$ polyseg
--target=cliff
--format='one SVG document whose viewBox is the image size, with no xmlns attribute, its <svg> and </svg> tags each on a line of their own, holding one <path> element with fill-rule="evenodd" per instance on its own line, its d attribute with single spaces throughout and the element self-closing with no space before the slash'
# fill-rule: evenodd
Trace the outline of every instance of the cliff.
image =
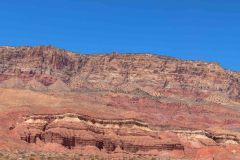
<svg viewBox="0 0 240 160">
<path fill-rule="evenodd" d="M 176 159 L 180 160 L 195 159 L 213 159 L 217 160 L 228 159 L 238 160 L 240 156 L 240 114 L 239 109 L 240 103 L 240 73 L 223 69 L 216 63 L 211 63 L 181 60 L 169 57 L 147 54 L 133 54 L 129 53 L 121 54 L 116 53 L 108 54 L 76 54 L 69 51 L 48 46 L 28 47 L 14 47 L 2 46 L 0 52 L 0 158 L 7 159 L 13 158 L 32 159 L 27 155 L 36 155 L 35 159 L 43 159 L 48 155 L 56 155 L 55 159 L 78 159 L 82 158 L 89 159 L 94 155 L 107 159 L 149 159 Z"/>
<path fill-rule="evenodd" d="M 48 90 L 79 91 L 84 89 L 93 90 L 99 90 L 129 93 L 137 91 L 144 92 L 151 96 L 176 95 L 193 96 L 201 98 L 208 98 L 215 101 L 220 100 L 224 97 L 239 101 L 240 95 L 240 73 L 225 70 L 216 63 L 209 63 L 193 61 L 180 60 L 162 56 L 146 54 L 92 54 L 88 55 L 80 54 L 75 54 L 71 52 L 49 46 L 42 46 L 38 47 L 0 47 L 0 85 L 7 87 L 25 87 L 29 88 L 29 82 L 41 83 L 35 86 L 35 90 L 46 90 L 42 85 L 47 86 L 55 85 Z"/>
</svg>

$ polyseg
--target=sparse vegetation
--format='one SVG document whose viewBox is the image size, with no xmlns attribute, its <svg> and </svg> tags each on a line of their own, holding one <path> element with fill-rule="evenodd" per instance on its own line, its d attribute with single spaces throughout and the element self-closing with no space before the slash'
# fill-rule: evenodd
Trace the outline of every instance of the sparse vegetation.
<svg viewBox="0 0 240 160">
<path fill-rule="evenodd" d="M 109 160 L 113 159 L 120 160 L 177 160 L 165 157 L 149 157 L 149 158 L 138 156 L 131 156 L 125 157 L 119 158 L 121 157 L 116 158 L 112 157 L 113 155 L 106 156 L 94 155 L 87 155 L 72 153 L 51 152 L 35 151 L 19 150 L 13 149 L 9 150 L 5 149 L 0 149 L 0 160 Z M 186 160 L 184 159 L 177 159 L 180 160 Z"/>
</svg>

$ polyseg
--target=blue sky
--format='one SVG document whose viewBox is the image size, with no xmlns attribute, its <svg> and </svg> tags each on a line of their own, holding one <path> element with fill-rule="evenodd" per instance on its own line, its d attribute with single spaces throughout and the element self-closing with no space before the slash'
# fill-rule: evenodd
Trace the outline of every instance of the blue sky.
<svg viewBox="0 0 240 160">
<path fill-rule="evenodd" d="M 50 45 L 81 53 L 99 53 L 116 51 L 119 52 L 141 52 L 154 53 L 186 59 L 210 61 L 217 61 L 225 68 L 240 71 L 240 65 L 239 61 L 240 57 L 240 20 L 240 0 L 6 0 L 0 2 L 0 45 L 9 45 L 13 46 L 28 45 Z"/>
</svg>

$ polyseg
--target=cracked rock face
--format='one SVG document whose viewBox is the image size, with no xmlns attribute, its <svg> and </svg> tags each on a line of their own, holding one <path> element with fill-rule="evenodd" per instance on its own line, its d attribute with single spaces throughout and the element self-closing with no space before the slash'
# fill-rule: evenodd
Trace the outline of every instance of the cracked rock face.
<svg viewBox="0 0 240 160">
<path fill-rule="evenodd" d="M 240 73 L 225 70 L 215 63 L 209 63 L 194 61 L 187 61 L 161 56 L 146 54 L 97 54 L 93 55 L 75 54 L 71 52 L 49 46 L 29 47 L 5 47 L 0 47 L 0 156 L 9 154 L 8 150 L 16 149 L 19 157 L 27 157 L 26 153 L 32 152 L 36 155 L 51 152 L 51 156 L 61 154 L 61 159 L 68 159 L 63 155 L 78 155 L 85 158 L 94 155 L 108 159 L 120 159 L 124 157 L 140 159 L 164 158 L 188 160 L 195 159 L 212 159 L 216 160 L 229 159 L 238 160 L 240 156 L 240 119 L 239 100 L 240 90 Z"/>
<path fill-rule="evenodd" d="M 96 147 L 100 150 L 104 149 L 109 152 L 113 152 L 117 149 L 115 148 L 119 148 L 123 151 L 135 153 L 139 151 L 160 150 L 184 150 L 184 148 L 181 144 L 177 143 L 167 143 L 160 137 L 159 133 L 155 131 L 150 129 L 147 125 L 136 120 L 112 120 L 114 119 L 105 120 L 97 119 L 80 115 L 70 114 L 64 114 L 62 115 L 40 115 L 32 116 L 25 121 L 17 127 L 26 128 L 20 135 L 21 139 L 29 143 L 36 143 L 37 138 L 38 138 L 46 143 L 58 143 L 70 149 L 75 147 L 82 146 L 88 146 L 88 145 Z"/>
<path fill-rule="evenodd" d="M 79 147 L 84 147 L 91 146 L 96 148 L 100 151 L 105 152 L 109 154 L 124 153 L 139 155 L 143 155 L 154 150 L 155 151 L 154 155 L 161 155 L 161 152 L 178 152 L 179 157 L 184 157 L 185 152 L 189 152 L 189 149 L 200 150 L 207 147 L 219 147 L 229 145 L 238 146 L 240 143 L 240 136 L 232 135 L 225 133 L 216 133 L 204 130 L 191 129 L 187 128 L 176 128 L 156 126 L 134 119 L 104 119 L 73 113 L 63 113 L 61 114 L 36 114 L 25 116 L 22 121 L 12 128 L 13 132 L 16 132 L 20 139 L 30 144 L 37 144 L 39 140 L 45 143 L 56 143 L 68 149 L 73 150 Z"/>
<path fill-rule="evenodd" d="M 239 100 L 240 96 L 240 74 L 238 73 L 225 70 L 216 63 L 209 63 L 193 61 L 187 61 L 161 56 L 146 54 L 102 54 L 90 55 L 74 54 L 64 50 L 51 47 L 43 47 L 0 47 L 0 81 L 8 80 L 12 85 L 11 78 L 18 78 L 26 82 L 30 81 L 34 79 L 46 86 L 55 85 L 48 90 L 54 89 L 58 91 L 80 90 L 83 88 L 87 88 L 91 90 L 105 90 L 127 92 L 133 92 L 137 90 L 144 92 L 152 96 L 157 96 L 173 94 L 206 98 L 209 97 L 209 100 L 215 102 L 229 101 L 229 98 L 235 100 Z M 19 87 L 23 87 L 18 84 Z"/>
</svg>

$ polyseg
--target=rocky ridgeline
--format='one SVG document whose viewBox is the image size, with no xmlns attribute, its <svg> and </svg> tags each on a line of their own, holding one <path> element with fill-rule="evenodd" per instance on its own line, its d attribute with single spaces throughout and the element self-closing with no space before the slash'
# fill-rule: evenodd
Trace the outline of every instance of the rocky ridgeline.
<svg viewBox="0 0 240 160">
<path fill-rule="evenodd" d="M 82 153 L 92 155 L 116 157 L 132 156 L 148 158 L 164 156 L 179 159 L 183 158 L 196 159 L 239 159 L 240 147 L 239 122 L 240 73 L 225 70 L 215 63 L 209 63 L 180 60 L 168 57 L 148 54 L 93 54 L 89 55 L 77 54 L 50 46 L 28 47 L 6 47 L 0 47 L 0 104 L 1 108 L 0 117 L 0 143 L 0 149 L 17 149 L 25 148 L 30 151 L 41 152 L 51 151 L 55 152 Z"/>
<path fill-rule="evenodd" d="M 36 90 L 46 90 L 46 87 L 53 85 L 52 90 L 80 90 L 83 88 L 93 90 L 106 90 L 126 92 L 142 91 L 153 96 L 160 96 L 163 94 L 171 94 L 189 96 L 205 97 L 219 95 L 237 100 L 240 98 L 240 73 L 225 70 L 215 63 L 207 63 L 195 61 L 186 61 L 162 56 L 147 54 L 90 54 L 92 55 L 77 54 L 64 50 L 55 48 L 50 46 L 40 46 L 38 47 L 0 47 L 0 86 L 19 86 L 23 85 L 30 89 L 35 87 Z M 18 83 L 14 83 L 13 78 L 21 79 L 23 83 L 17 80 Z M 220 99 L 216 97 L 213 99 Z"/>
</svg>

